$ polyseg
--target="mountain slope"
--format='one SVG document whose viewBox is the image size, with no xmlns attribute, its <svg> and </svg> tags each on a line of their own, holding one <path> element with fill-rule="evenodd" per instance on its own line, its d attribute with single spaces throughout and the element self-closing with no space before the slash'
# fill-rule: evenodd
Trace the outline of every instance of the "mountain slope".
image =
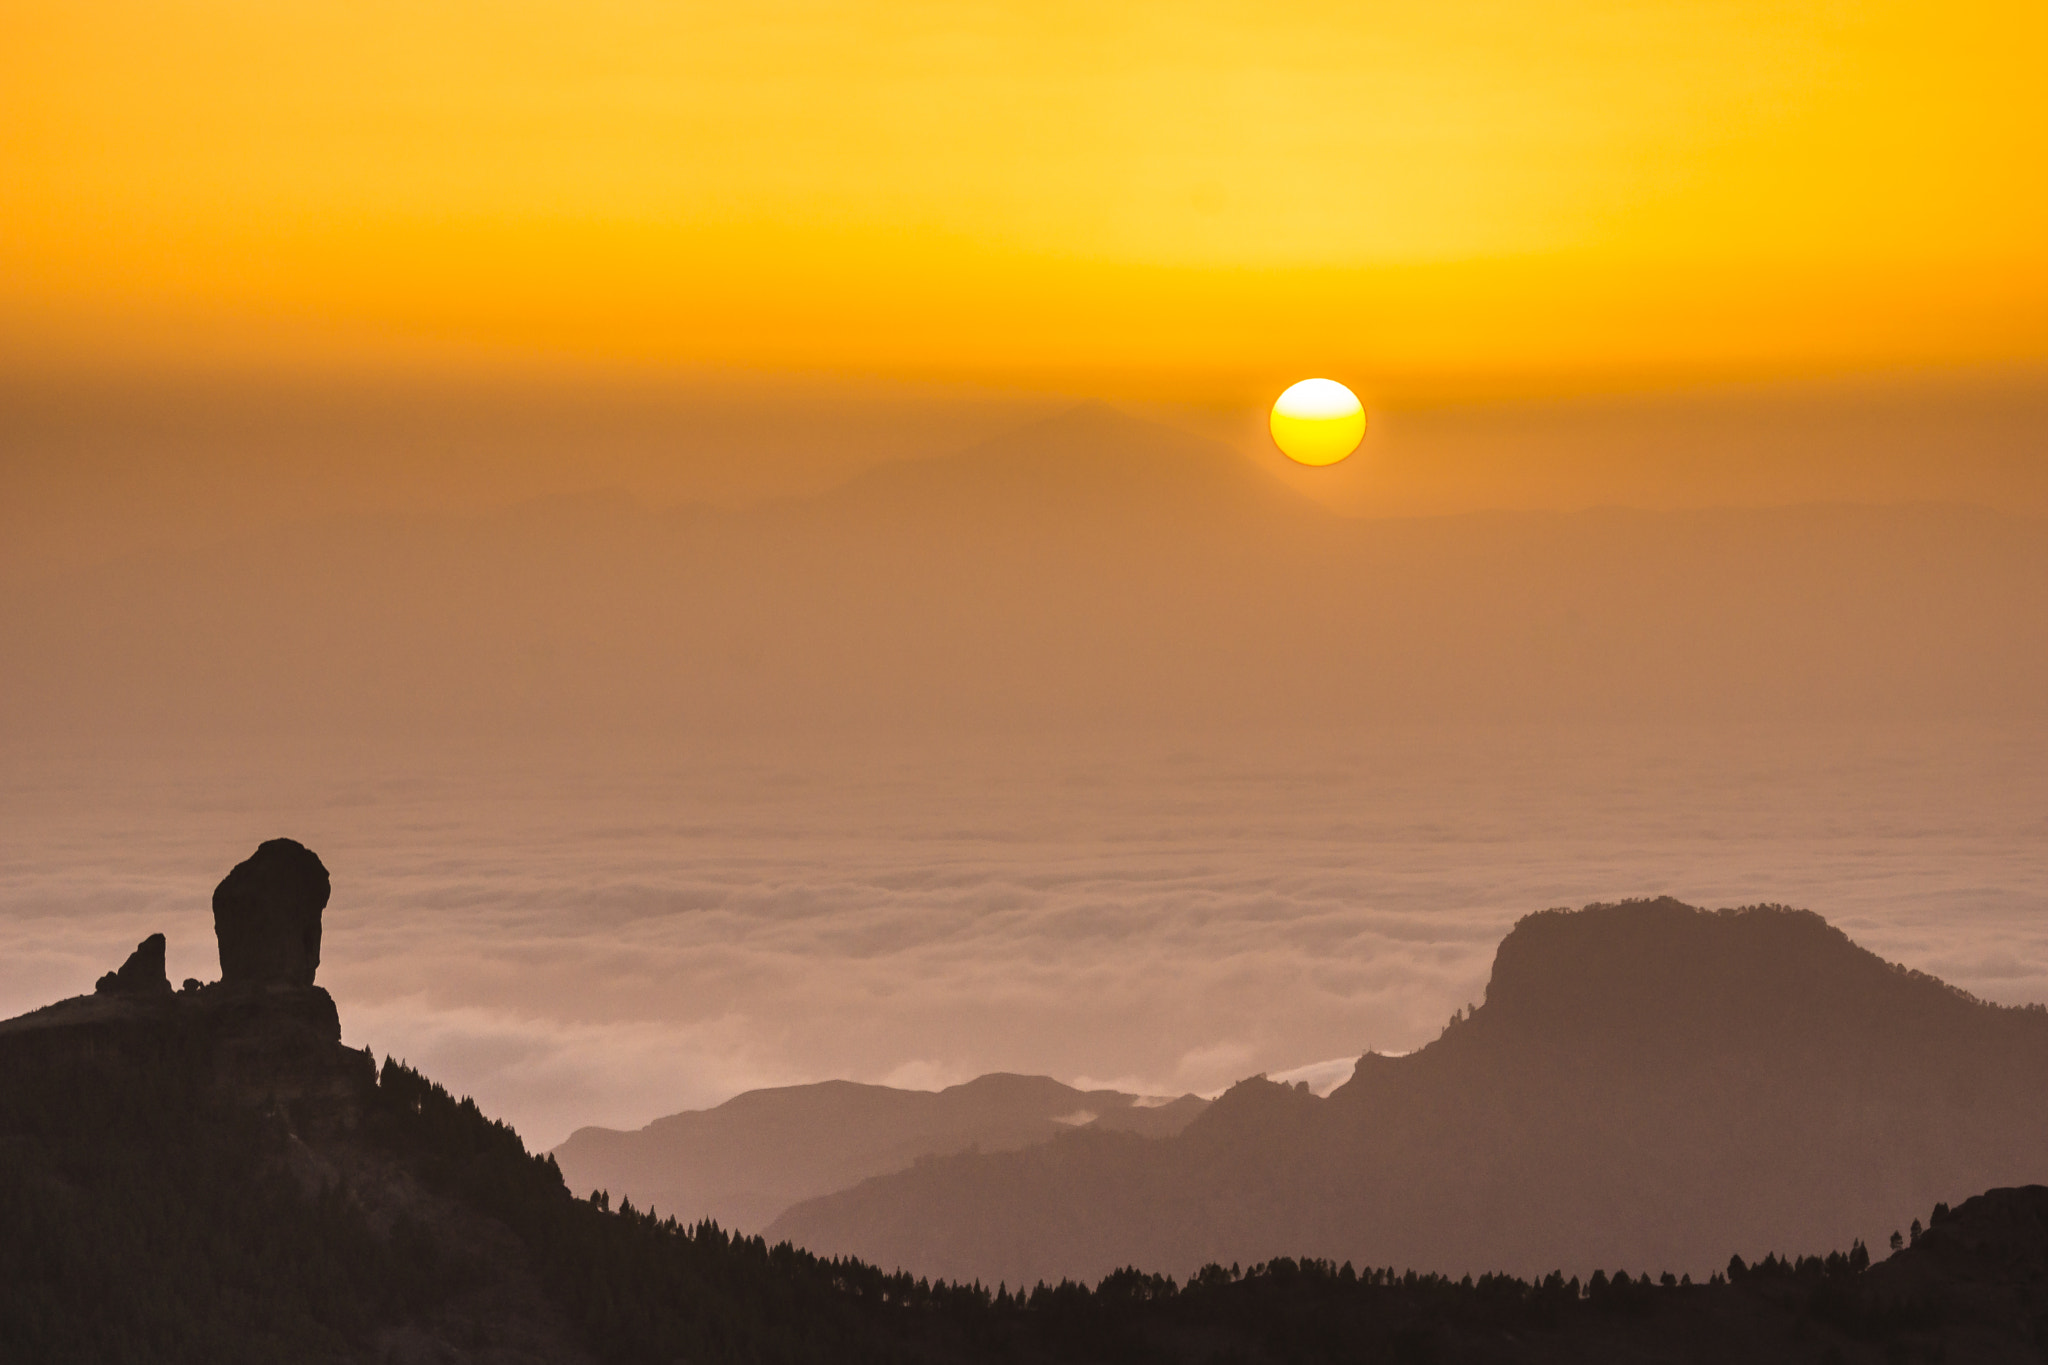
<svg viewBox="0 0 2048 1365">
<path fill-rule="evenodd" d="M 1023 1282 L 1142 1264 L 1182 1274 L 1207 1260 L 1246 1261 L 1303 1252 L 1336 1260 L 1520 1273 L 1618 1264 L 1705 1272 L 1728 1252 L 1883 1239 L 1896 1212 L 1986 1187 L 2048 1179 L 2048 1010 L 1997 1008 L 1881 961 L 1811 914 L 1770 907 L 1712 914 L 1662 900 L 1529 916 L 1502 942 L 1485 1004 L 1406 1058 L 1363 1057 L 1350 1081 L 1325 1099 L 1258 1079 L 1235 1086 L 1176 1138 L 1149 1144 L 1081 1132 L 1023 1152 L 955 1156 L 796 1206 L 769 1228 L 769 1237 L 934 1274 Z"/>
<path fill-rule="evenodd" d="M 1139 1105 L 1135 1096 L 1113 1091 L 1082 1091 L 1047 1078 L 993 1074 L 933 1093 L 841 1081 L 750 1091 L 710 1110 L 668 1115 L 633 1133 L 585 1127 L 552 1152 L 572 1190 L 604 1189 L 688 1222 L 711 1218 L 729 1229 L 756 1232 L 791 1204 L 906 1167 L 923 1158 L 975 1149 L 994 1152 L 1028 1146 L 1081 1127 L 1165 1136 L 1177 1132 L 1207 1105 L 1192 1094 L 1156 1107 Z"/>
<path fill-rule="evenodd" d="M 529 1156 L 516 1133 L 407 1068 L 342 1047 L 335 1002 L 306 979 L 318 963 L 254 950 L 306 943 L 328 897 L 328 873 L 304 846 L 274 840 L 229 878 L 222 955 L 248 968 L 174 993 L 163 974 L 165 939 L 152 935 L 96 991 L 0 1024 L 0 1358 L 54 1365 L 323 1361 L 413 1365 L 654 1365 L 1053 1362 L 1175 1365 L 1433 1360 L 1488 1365 L 1641 1361 L 2039 1361 L 2048 1332 L 2048 1187 L 1999 1189 L 1934 1214 L 1914 1245 L 1874 1268 L 1866 1251 L 1729 1265 L 1728 1281 L 1653 1283 L 1648 1275 L 1460 1278 L 1281 1256 L 1245 1269 L 1210 1264 L 1186 1282 L 1134 1269 L 1012 1296 L 811 1254 L 569 1194 L 553 1160 Z M 1662 1039 L 1615 1030 L 1665 1013 L 1669 990 L 1720 1006 L 1748 987 L 1740 951 L 1713 965 L 1719 930 L 1670 905 L 1632 918 L 1661 943 L 1673 931 L 1706 967 L 1636 974 L 1638 989 L 1588 1010 L 1607 972 L 1571 917 L 1538 917 L 1502 980 L 1502 1028 L 1549 1016 L 1565 1046 L 1655 1061 Z M 1297 1089 L 1247 1084 L 1175 1140 L 1088 1131 L 991 1161 L 1253 1144 L 1340 1110 Z M 1885 991 L 1883 1022 L 1903 1036 L 1981 1026 L 1981 1008 L 1932 982 L 1857 960 L 1858 992 Z M 1845 954 L 1810 917 L 1757 918 L 1733 917 L 1740 936 L 1759 929 L 1784 970 L 1801 979 Z M 319 868 L 315 882 L 243 876 L 244 867 L 301 855 Z M 938 1160 L 919 1171 L 970 1170 L 972 1162 Z M 1477 1019 L 1453 1035 L 1486 1042 Z M 1272 1192 L 1236 1195 L 1240 1214 Z M 1585 979 L 1548 963 L 1561 954 Z"/>
<path fill-rule="evenodd" d="M 1997 1189 L 1935 1214 L 1915 1245 L 1872 1267 L 1861 1250 L 1730 1268 L 1731 1282 L 1655 1286 L 1647 1275 L 1475 1280 L 1283 1257 L 1241 1270 L 1211 1266 L 1184 1284 L 1134 1270 L 1012 1297 L 881 1272 L 569 1196 L 549 1162 L 527 1157 L 516 1135 L 415 1073 L 387 1061 L 380 1074 L 326 1035 L 332 1002 L 310 989 L 265 1000 L 177 996 L 142 1002 L 79 999 L 0 1026 L 0 1229 L 0 1358 L 52 1365 L 325 1361 L 386 1365 L 665 1365 L 677 1359 L 776 1365 L 870 1362 L 1212 1365 L 1225 1360 L 1295 1365 L 1434 1359 L 1447 1365 L 1593 1365 L 1635 1361 L 1881 1364 L 1901 1360 L 2040 1361 L 2048 1335 L 2048 1187 Z"/>
</svg>

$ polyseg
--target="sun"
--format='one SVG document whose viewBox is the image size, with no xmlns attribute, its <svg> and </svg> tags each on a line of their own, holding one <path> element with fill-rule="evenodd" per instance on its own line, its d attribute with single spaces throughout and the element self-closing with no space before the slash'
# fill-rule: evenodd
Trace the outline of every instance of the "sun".
<svg viewBox="0 0 2048 1365">
<path fill-rule="evenodd" d="M 1288 387 L 1275 402 L 1270 417 L 1270 430 L 1278 448 L 1296 462 L 1311 466 L 1333 465 L 1349 456 L 1361 443 L 1367 422 L 1361 401 L 1343 384 L 1324 378 L 1310 378 Z"/>
</svg>

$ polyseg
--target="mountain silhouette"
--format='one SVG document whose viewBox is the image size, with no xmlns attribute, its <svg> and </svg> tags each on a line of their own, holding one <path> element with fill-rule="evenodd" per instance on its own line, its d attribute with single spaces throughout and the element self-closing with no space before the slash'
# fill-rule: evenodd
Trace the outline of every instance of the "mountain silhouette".
<svg viewBox="0 0 2048 1365">
<path fill-rule="evenodd" d="M 1296 493 L 1224 444 L 1127 415 L 1103 403 L 1086 403 L 947 456 L 881 465 L 822 495 L 779 506 L 805 505 L 834 519 L 853 521 L 855 508 L 891 515 L 943 513 L 947 520 L 987 523 L 1114 517 L 1120 521 L 1164 517 L 1245 523 L 1260 518 L 1282 518 L 1297 523 L 1342 524 L 1332 513 Z"/>
<path fill-rule="evenodd" d="M 484 1365 L 868 1365 L 1325 1363 L 1424 1360 L 1481 1365 L 1646 1361 L 2039 1361 L 2048 1317 L 2048 1187 L 1997 1188 L 1911 1221 L 1912 1241 L 1877 1264 L 1862 1241 L 1822 1256 L 1734 1258 L 1704 1282 L 1628 1270 L 1524 1280 L 1278 1256 L 1248 1266 L 1208 1264 L 1184 1281 L 1139 1269 L 1017 1292 L 920 1277 L 657 1216 L 601 1191 L 575 1198 L 553 1159 L 529 1155 L 517 1134 L 405 1065 L 345 1047 L 334 1000 L 311 980 L 330 885 L 325 864 L 301 844 L 272 840 L 216 892 L 223 980 L 170 989 L 154 934 L 94 991 L 0 1024 L 0 1358 L 49 1365 L 255 1365 L 273 1360 Z M 1932 981 L 1861 959 L 1813 918 L 1755 910 L 1703 927 L 1696 912 L 1663 904 L 1526 920 L 1498 982 L 1501 1026 L 1475 1018 L 1446 1034 L 1484 1055 L 1489 1029 L 1546 1024 L 1555 1043 L 1652 1067 L 1671 1032 L 1633 1032 L 1671 1010 L 1748 1002 L 1762 1012 L 1729 1043 L 1733 1054 L 1803 1016 L 1778 1010 L 1777 986 L 1848 964 L 1846 1030 L 1883 1023 L 1892 1041 L 1998 1028 L 2030 1044 L 2032 1020 L 1974 1004 Z M 1093 1130 L 1001 1156 L 927 1160 L 909 1175 L 1083 1149 L 1152 1153 L 1268 1141 L 1370 1098 L 1318 1101 L 1301 1089 L 1242 1085 L 1175 1138 Z M 902 1097 L 805 1088 L 753 1097 L 752 1105 L 805 1113 L 833 1100 L 887 1113 Z M 1064 1099 L 1042 1078 L 994 1077 L 955 1090 Z M 1634 972 L 1645 944 L 1685 949 L 1689 965 Z M 918 1101 L 974 1114 L 990 1101 L 973 1093 Z M 1030 1191 L 1061 1219 L 1078 1210 L 1042 1185 Z M 1757 945 L 1773 954 L 1779 980 L 1754 981 Z M 1610 949 L 1635 985 L 1607 993 Z M 2032 1081 L 1987 1062 L 1978 1080 Z M 1255 1187 L 1236 1196 L 1241 1213 L 1264 1197 Z"/>
<path fill-rule="evenodd" d="M 1078 1132 L 1021 1152 L 953 1155 L 795 1206 L 769 1227 L 768 1237 L 930 1274 L 1011 1282 L 1096 1277 L 1128 1263 L 1184 1274 L 1206 1261 L 1247 1262 L 1285 1254 L 1478 1272 L 1627 1265 L 1705 1273 L 1727 1254 L 1885 1238 L 1897 1213 L 1980 1188 L 2048 1179 L 2048 1010 L 1997 1007 L 1875 957 L 1811 913 L 1770 906 L 1712 913 L 1662 899 L 1527 916 L 1500 945 L 1485 1002 L 1413 1055 L 1367 1056 L 1327 1099 L 1258 1078 L 1238 1084 L 1172 1139 Z"/>
<path fill-rule="evenodd" d="M 997 1151 L 1024 1147 L 1082 1127 L 1163 1136 L 1178 1132 L 1208 1104 L 1193 1094 L 1162 1104 L 1139 1104 L 1137 1096 L 1109 1090 L 1082 1091 L 1042 1076 L 991 1074 L 934 1093 L 841 1081 L 749 1091 L 712 1109 L 669 1115 L 633 1132 L 583 1127 L 552 1152 L 572 1190 L 602 1189 L 688 1222 L 709 1218 L 732 1230 L 758 1231 L 799 1200 L 843 1189 L 871 1176 L 902 1170 L 923 1158 L 970 1150 Z"/>
</svg>

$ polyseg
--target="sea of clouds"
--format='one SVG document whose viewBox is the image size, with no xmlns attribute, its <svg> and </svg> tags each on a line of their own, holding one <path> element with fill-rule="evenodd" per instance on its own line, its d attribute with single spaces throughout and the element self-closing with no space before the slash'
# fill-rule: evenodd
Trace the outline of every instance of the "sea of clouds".
<svg viewBox="0 0 2048 1365">
<path fill-rule="evenodd" d="M 1483 992 L 1495 944 L 1519 916 L 1544 907 L 1665 892 L 1704 906 L 1776 901 L 1814 908 L 1871 949 L 2003 1003 L 2048 1000 L 2048 740 L 1990 730 L 1664 733 L 1583 728 L 1141 745 L 1077 739 L 925 749 L 536 758 L 246 753 L 195 760 L 20 762 L 0 783 L 0 1016 L 81 992 L 151 931 L 168 933 L 171 976 L 217 977 L 209 908 L 212 885 L 263 838 L 290 834 L 318 850 L 334 876 L 319 980 L 338 998 L 348 1042 L 407 1059 L 549 1147 L 583 1124 L 630 1126 L 759 1086 L 841 1077 L 930 1089 L 1002 1069 L 1155 1094 L 1208 1093 L 1260 1071 L 1330 1089 L 1360 1051 L 1416 1048 Z"/>
</svg>

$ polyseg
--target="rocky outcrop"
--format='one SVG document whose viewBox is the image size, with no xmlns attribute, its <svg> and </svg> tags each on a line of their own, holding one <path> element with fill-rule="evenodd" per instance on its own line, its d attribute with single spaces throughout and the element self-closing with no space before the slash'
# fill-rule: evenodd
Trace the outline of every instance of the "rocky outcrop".
<svg viewBox="0 0 2048 1365">
<path fill-rule="evenodd" d="M 1407 1056 L 1362 1058 L 1351 1080 L 1324 1099 L 1262 1081 L 1236 1086 L 1175 1137 L 1140 1144 L 1082 1132 L 1029 1150 L 948 1155 L 790 1208 L 764 1231 L 767 1238 L 937 1276 L 1012 1283 L 1095 1277 L 1129 1264 L 1185 1275 L 1200 1265 L 1288 1255 L 1482 1272 L 1625 1266 L 1705 1275 L 1734 1250 L 1883 1243 L 1902 1209 L 1926 1208 L 1963 1191 L 2048 1180 L 2048 1009 L 1994 1007 L 1860 948 L 1817 916 L 1770 905 L 1712 913 L 1662 899 L 1528 916 L 1501 944 L 1483 1006 L 1459 1014 L 1437 1040 Z"/>
<path fill-rule="evenodd" d="M 169 994 L 172 990 L 166 974 L 166 940 L 164 934 L 156 933 L 143 940 L 120 968 L 101 977 L 96 984 L 96 993 L 104 994 L 148 996 Z"/>
<path fill-rule="evenodd" d="M 213 896 L 223 981 L 173 991 L 166 974 L 166 939 L 159 933 L 144 940 L 121 968 L 100 978 L 93 994 L 66 1000 L 0 1024 L 0 1063 L 21 1052 L 49 1058 L 203 1056 L 217 1094 L 239 1104 L 283 1115 L 301 1133 L 352 1129 L 375 1080 L 369 1055 L 342 1046 L 339 1015 L 331 995 L 311 982 L 318 962 L 322 912 L 329 898 L 329 876 L 317 855 L 293 840 L 268 840 L 223 880 Z"/>
<path fill-rule="evenodd" d="M 279 838 L 264 842 L 249 859 L 237 865 L 215 889 L 212 901 L 223 984 L 230 986 L 312 986 L 319 962 L 322 914 L 331 894 L 329 874 L 317 855 L 295 840 Z"/>
</svg>

